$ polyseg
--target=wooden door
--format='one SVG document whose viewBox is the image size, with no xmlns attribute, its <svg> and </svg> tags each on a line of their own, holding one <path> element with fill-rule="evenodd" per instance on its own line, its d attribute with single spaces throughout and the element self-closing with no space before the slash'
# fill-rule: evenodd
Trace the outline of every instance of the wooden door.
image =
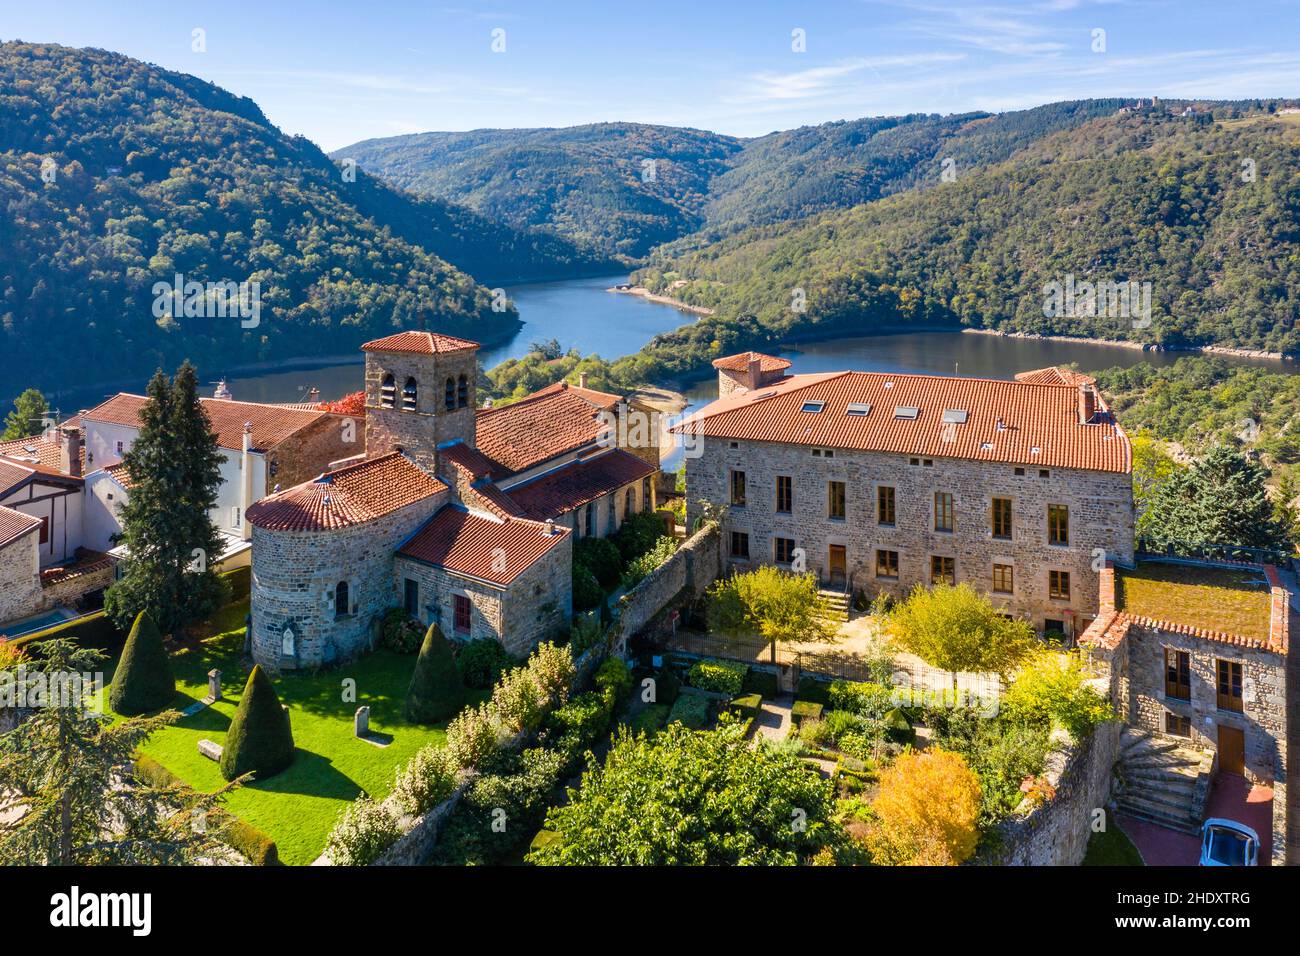
<svg viewBox="0 0 1300 956">
<path fill-rule="evenodd" d="M 1241 729 L 1220 724 L 1218 728 L 1218 746 L 1219 766 L 1220 772 L 1240 775 L 1244 774 L 1244 733 Z"/>
<path fill-rule="evenodd" d="M 832 584 L 844 585 L 846 578 L 846 547 L 842 545 L 830 545 L 828 551 L 829 579 Z"/>
</svg>

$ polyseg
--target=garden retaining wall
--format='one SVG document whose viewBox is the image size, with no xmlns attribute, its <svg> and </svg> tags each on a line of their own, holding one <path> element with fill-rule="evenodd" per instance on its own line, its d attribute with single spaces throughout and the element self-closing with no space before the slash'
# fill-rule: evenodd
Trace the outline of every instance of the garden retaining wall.
<svg viewBox="0 0 1300 956">
<path fill-rule="evenodd" d="M 1084 858 L 1097 809 L 1105 810 L 1110 794 L 1113 768 L 1118 758 L 1123 724 L 1117 720 L 1097 726 L 1087 738 L 1077 743 L 1059 731 L 1052 736 L 1053 750 L 1048 754 L 1043 775 L 1056 792 L 1053 798 L 1025 813 L 1018 812 L 1000 825 L 998 847 L 976 862 L 991 865 L 1078 866 Z M 1106 809 L 1105 823 L 1107 827 L 1117 825 L 1112 814 Z"/>
<path fill-rule="evenodd" d="M 628 639 L 643 630 L 653 618 L 674 602 L 688 603 L 702 595 L 719 576 L 722 568 L 721 539 L 717 523 L 709 523 L 685 541 L 669 560 L 653 571 L 620 599 L 619 615 L 612 647 L 615 654 L 622 656 Z"/>
</svg>

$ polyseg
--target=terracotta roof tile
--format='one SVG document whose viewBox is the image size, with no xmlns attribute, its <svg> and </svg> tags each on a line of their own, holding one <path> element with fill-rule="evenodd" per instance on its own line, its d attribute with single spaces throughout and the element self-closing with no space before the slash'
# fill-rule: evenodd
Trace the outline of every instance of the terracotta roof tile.
<svg viewBox="0 0 1300 956">
<path fill-rule="evenodd" d="M 464 471 L 473 478 L 489 477 L 504 473 L 504 469 L 481 452 L 463 442 L 459 442 L 439 448 L 438 452 L 441 457 Z"/>
<path fill-rule="evenodd" d="M 476 498 L 475 502 L 483 509 L 491 512 L 500 517 L 522 517 L 527 516 L 525 510 L 505 492 L 491 482 L 483 481 L 470 486 L 469 493 Z"/>
<path fill-rule="evenodd" d="M 561 381 L 534 392 L 533 396 L 539 396 L 553 394 L 559 392 L 566 392 L 579 396 L 599 408 L 608 410 L 614 408 L 625 399 L 623 395 L 605 392 Z"/>
<path fill-rule="evenodd" d="M 1125 432 L 1111 420 L 1085 425 L 1078 421 L 1077 387 L 926 375 L 843 372 L 826 375 L 795 375 L 772 387 L 730 395 L 711 403 L 671 430 L 706 436 L 789 443 L 878 452 L 1126 473 L 1131 471 L 1131 448 Z M 964 412 L 965 422 L 945 422 L 948 410 Z M 868 412 L 848 415 L 850 405 Z"/>
<path fill-rule="evenodd" d="M 109 554 L 78 547 L 74 562 L 60 566 L 45 569 L 40 572 L 40 582 L 42 587 L 51 587 L 104 569 L 116 563 L 116 559 Z"/>
<path fill-rule="evenodd" d="M 109 475 L 120 485 L 126 490 L 130 490 L 133 484 L 131 476 L 124 462 L 120 462 L 102 469 Z"/>
<path fill-rule="evenodd" d="M 559 391 L 543 395 L 534 394 L 513 404 L 479 411 L 476 420 L 476 448 L 499 465 L 509 474 L 524 471 L 558 455 L 592 444 L 604 433 L 606 426 L 598 419 L 599 411 L 588 401 L 569 391 Z"/>
<path fill-rule="evenodd" d="M 405 331 L 390 336 L 364 343 L 361 347 L 362 351 L 381 351 L 426 354 L 442 354 L 480 348 L 479 343 L 445 334 L 422 331 Z"/>
<path fill-rule="evenodd" d="M 448 505 L 442 509 L 413 536 L 399 551 L 401 555 L 457 573 L 505 586 L 552 549 L 562 542 L 569 533 L 567 529 L 555 527 L 549 536 L 543 523 L 517 518 L 500 519 L 486 516 Z"/>
<path fill-rule="evenodd" d="M 374 520 L 445 491 L 446 484 L 430 476 L 399 453 L 391 453 L 326 473 L 315 479 L 262 499 L 247 509 L 247 518 L 255 527 L 275 531 L 316 531 L 346 527 Z"/>
<path fill-rule="evenodd" d="M 779 371 L 789 368 L 792 364 L 789 360 L 752 351 L 724 357 L 713 360 L 712 365 L 715 369 L 737 372 L 744 372 L 748 370 L 750 362 L 756 358 L 760 361 L 760 371 L 765 372 L 772 372 Z"/>
<path fill-rule="evenodd" d="M 274 447 L 304 428 L 322 419 L 331 417 L 326 412 L 295 409 L 276 405 L 207 398 L 201 398 L 200 402 L 221 447 L 237 451 L 242 450 L 243 431 L 246 421 L 253 425 L 253 448 L 263 451 Z M 95 408 L 83 413 L 84 420 L 139 427 L 139 415 L 147 401 L 147 397 L 120 392 Z"/>
<path fill-rule="evenodd" d="M 61 446 L 53 436 L 41 435 L 0 442 L 0 455 L 20 459 L 32 459 L 47 468 L 58 471 L 60 464 L 60 456 Z"/>
<path fill-rule="evenodd" d="M 1095 384 L 1095 378 L 1084 373 L 1055 366 L 1035 370 L 1017 373 L 1014 377 L 1016 381 L 1029 384 L 1065 384 L 1069 385 L 1090 384 Z"/>
<path fill-rule="evenodd" d="M 620 449 L 615 449 L 578 462 L 572 463 L 519 486 L 508 489 L 506 493 L 530 516 L 539 520 L 558 516 L 654 473 L 655 467 L 642 459 Z"/>
<path fill-rule="evenodd" d="M 22 513 L 14 509 L 0 506 L 0 548 L 5 547 L 26 534 L 40 527 L 42 523 L 40 518 Z"/>
</svg>

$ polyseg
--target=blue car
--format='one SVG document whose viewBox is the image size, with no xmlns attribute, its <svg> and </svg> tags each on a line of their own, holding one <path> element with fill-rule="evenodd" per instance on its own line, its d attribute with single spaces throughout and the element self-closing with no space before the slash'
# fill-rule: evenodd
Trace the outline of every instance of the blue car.
<svg viewBox="0 0 1300 956">
<path fill-rule="evenodd" d="M 1209 818 L 1203 823 L 1200 866 L 1256 866 L 1260 842 L 1257 833 L 1249 826 L 1224 818 Z"/>
</svg>

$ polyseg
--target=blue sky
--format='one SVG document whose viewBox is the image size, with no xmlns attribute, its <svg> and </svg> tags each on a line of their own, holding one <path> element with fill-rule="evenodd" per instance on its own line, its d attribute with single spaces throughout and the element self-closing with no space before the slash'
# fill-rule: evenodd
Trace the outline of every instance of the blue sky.
<svg viewBox="0 0 1300 956">
<path fill-rule="evenodd" d="M 802 3 L 655 0 L 458 2 L 242 0 L 214 2 L 11 2 L 0 20 L 0 37 L 107 48 L 207 79 L 256 100 L 272 121 L 331 150 L 365 138 L 428 130 L 567 125 L 620 119 L 691 126 L 744 135 L 867 115 L 1014 109 L 1062 99 L 1101 96 L 1238 98 L 1300 95 L 1300 4 L 1294 0 L 1231 2 L 1224 0 L 869 0 Z M 192 30 L 205 30 L 206 51 L 192 51 Z M 492 31 L 504 30 L 505 52 L 492 51 Z M 805 52 L 792 50 L 795 29 L 804 30 Z M 1094 30 L 1104 30 L 1104 51 L 1095 50 Z"/>
</svg>

